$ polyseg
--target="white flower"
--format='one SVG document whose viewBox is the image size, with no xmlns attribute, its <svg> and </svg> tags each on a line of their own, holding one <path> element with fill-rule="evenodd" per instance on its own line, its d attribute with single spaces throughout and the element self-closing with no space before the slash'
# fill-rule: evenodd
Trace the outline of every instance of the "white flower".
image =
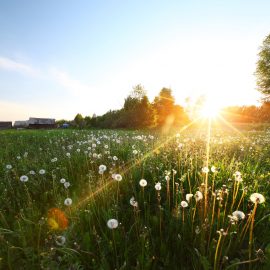
<svg viewBox="0 0 270 270">
<path fill-rule="evenodd" d="M 67 157 L 70 157 L 71 155 L 68 151 L 66 154 Z"/>
<path fill-rule="evenodd" d="M 110 219 L 107 221 L 107 225 L 109 229 L 114 229 L 118 227 L 118 221 L 115 219 Z"/>
<path fill-rule="evenodd" d="M 193 196 L 193 194 L 186 194 L 186 199 L 188 203 Z"/>
<path fill-rule="evenodd" d="M 138 154 L 138 151 L 137 150 L 133 150 L 133 154 L 136 155 Z"/>
<path fill-rule="evenodd" d="M 65 183 L 64 181 L 64 187 L 67 188 L 70 186 L 70 183 L 66 181 Z"/>
<path fill-rule="evenodd" d="M 239 210 L 235 211 L 232 213 L 232 216 L 236 219 L 238 220 L 236 221 L 243 220 L 245 218 L 245 214 L 241 211 L 237 211 Z"/>
<path fill-rule="evenodd" d="M 202 170 L 203 173 L 208 173 L 209 172 L 209 168 L 207 167 L 203 167 Z"/>
<path fill-rule="evenodd" d="M 52 164 L 53 163 L 57 161 L 58 159 L 56 157 L 52 159 L 51 160 Z"/>
<path fill-rule="evenodd" d="M 39 174 L 41 175 L 45 174 L 45 170 L 44 169 L 40 169 L 42 170 L 39 170 Z"/>
<path fill-rule="evenodd" d="M 158 191 L 162 190 L 161 189 L 161 183 L 159 182 L 155 184 L 155 189 Z"/>
<path fill-rule="evenodd" d="M 122 176 L 119 174 L 115 174 L 114 176 L 114 180 L 119 181 L 123 180 L 122 179 Z"/>
<path fill-rule="evenodd" d="M 203 197 L 203 194 L 199 191 L 198 190 L 195 194 L 195 198 L 196 202 L 200 201 Z"/>
<path fill-rule="evenodd" d="M 134 207 L 138 207 L 138 203 L 135 199 L 134 197 L 131 197 L 130 201 L 130 205 Z"/>
<path fill-rule="evenodd" d="M 142 188 L 143 187 L 147 186 L 147 181 L 145 179 L 141 179 L 139 182 L 139 184 Z"/>
<path fill-rule="evenodd" d="M 12 169 L 12 165 L 8 164 L 7 166 L 6 164 L 6 169 L 9 169 L 7 170 Z"/>
<path fill-rule="evenodd" d="M 170 180 L 170 176 L 168 175 L 166 175 L 165 178 L 166 181 L 169 181 Z"/>
<path fill-rule="evenodd" d="M 105 172 L 107 168 L 105 165 L 100 165 L 99 168 L 99 172 Z"/>
<path fill-rule="evenodd" d="M 67 181 L 63 178 L 61 180 L 60 178 L 60 183 L 63 184 Z"/>
<path fill-rule="evenodd" d="M 188 203 L 185 201 L 181 201 L 181 203 L 180 203 L 183 208 L 184 208 L 188 207 Z"/>
<path fill-rule="evenodd" d="M 28 172 L 30 173 L 28 174 L 35 175 L 36 174 L 34 170 L 32 170 Z"/>
<path fill-rule="evenodd" d="M 253 193 L 252 195 L 251 193 L 250 200 L 254 203 L 258 203 L 260 204 L 265 202 L 265 197 L 261 194 L 257 193 Z"/>
<path fill-rule="evenodd" d="M 55 239 L 56 244 L 60 246 L 63 246 L 65 244 L 66 240 L 67 239 L 63 236 L 57 236 Z"/>
<path fill-rule="evenodd" d="M 113 160 L 116 161 L 118 160 L 117 156 L 113 156 Z"/>
<path fill-rule="evenodd" d="M 216 167 L 214 166 L 211 167 L 211 172 L 213 172 L 213 173 L 217 172 Z"/>
<path fill-rule="evenodd" d="M 72 199 L 70 198 L 66 198 L 64 202 L 64 203 L 66 206 L 70 206 L 72 203 Z"/>
<path fill-rule="evenodd" d="M 20 181 L 25 182 L 27 182 L 29 178 L 27 177 L 29 176 L 23 175 L 20 177 Z"/>
</svg>

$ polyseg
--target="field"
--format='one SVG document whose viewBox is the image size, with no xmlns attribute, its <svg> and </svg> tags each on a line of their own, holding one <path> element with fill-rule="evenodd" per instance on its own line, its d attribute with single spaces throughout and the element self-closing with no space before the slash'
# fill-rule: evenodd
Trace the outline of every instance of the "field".
<svg viewBox="0 0 270 270">
<path fill-rule="evenodd" d="M 269 209 L 270 195 L 270 130 L 259 131 L 247 130 L 241 132 L 217 129 L 210 131 L 206 128 L 199 130 L 181 130 L 172 134 L 164 134 L 133 131 L 69 130 L 32 131 L 28 130 L 2 131 L 0 137 L 0 269 L 187 269 L 270 269 L 270 213 Z"/>
</svg>

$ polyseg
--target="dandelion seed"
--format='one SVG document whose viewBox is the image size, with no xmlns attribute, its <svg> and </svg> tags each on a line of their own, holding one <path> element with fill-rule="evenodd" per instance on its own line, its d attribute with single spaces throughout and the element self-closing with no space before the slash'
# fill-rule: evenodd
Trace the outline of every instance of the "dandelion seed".
<svg viewBox="0 0 270 270">
<path fill-rule="evenodd" d="M 115 174 L 114 176 L 114 180 L 118 181 L 118 182 L 122 180 L 122 176 L 119 174 Z"/>
<path fill-rule="evenodd" d="M 60 183 L 63 184 L 67 181 L 63 178 L 61 180 L 60 178 Z"/>
<path fill-rule="evenodd" d="M 39 170 L 39 174 L 42 175 L 44 175 L 46 171 L 44 169 L 40 169 L 42 170 Z"/>
<path fill-rule="evenodd" d="M 12 165 L 8 164 L 7 166 L 6 164 L 6 169 L 10 170 L 11 168 L 12 170 Z"/>
<path fill-rule="evenodd" d="M 63 246 L 65 244 L 66 240 L 67 239 L 63 236 L 57 236 L 55 239 L 56 244 L 60 246 Z"/>
<path fill-rule="evenodd" d="M 262 194 L 258 193 L 253 193 L 252 195 L 251 193 L 250 200 L 254 203 L 258 203 L 260 204 L 265 202 L 265 198 Z"/>
<path fill-rule="evenodd" d="M 189 202 L 190 202 L 190 201 L 193 196 L 193 194 L 186 194 L 186 201 Z"/>
<path fill-rule="evenodd" d="M 245 214 L 241 211 L 237 211 L 239 210 L 235 211 L 232 213 L 232 216 L 236 218 L 237 220 L 237 221 L 245 219 Z"/>
<path fill-rule="evenodd" d="M 139 184 L 142 188 L 143 187 L 147 186 L 147 181 L 145 179 L 141 179 L 139 182 Z"/>
<path fill-rule="evenodd" d="M 195 196 L 194 195 L 196 202 L 200 201 L 203 197 L 203 196 L 202 192 L 198 191 L 196 191 Z"/>
<path fill-rule="evenodd" d="M 209 172 L 209 168 L 207 167 L 203 167 L 202 170 L 203 173 L 208 173 Z"/>
<path fill-rule="evenodd" d="M 64 202 L 64 203 L 66 206 L 70 206 L 72 203 L 72 199 L 70 198 L 66 198 Z"/>
<path fill-rule="evenodd" d="M 106 171 L 107 167 L 104 165 L 100 165 L 99 168 L 99 173 L 102 174 Z"/>
<path fill-rule="evenodd" d="M 29 176 L 23 175 L 20 177 L 20 181 L 23 182 L 27 182 L 29 178 L 27 177 Z"/>
<path fill-rule="evenodd" d="M 135 199 L 134 197 L 131 197 L 130 201 L 130 205 L 134 207 L 138 207 L 138 203 Z"/>
<path fill-rule="evenodd" d="M 70 187 L 70 184 L 67 180 L 65 183 L 64 181 L 64 186 L 66 189 Z"/>
<path fill-rule="evenodd" d="M 158 191 L 162 190 L 161 189 L 161 183 L 159 182 L 158 181 L 155 185 L 155 189 Z"/>
<path fill-rule="evenodd" d="M 185 201 L 181 201 L 180 205 L 184 208 L 188 207 L 188 203 Z"/>
<path fill-rule="evenodd" d="M 116 219 L 110 219 L 107 221 L 107 225 L 109 229 L 116 229 L 117 228 L 119 223 L 118 222 Z"/>
</svg>

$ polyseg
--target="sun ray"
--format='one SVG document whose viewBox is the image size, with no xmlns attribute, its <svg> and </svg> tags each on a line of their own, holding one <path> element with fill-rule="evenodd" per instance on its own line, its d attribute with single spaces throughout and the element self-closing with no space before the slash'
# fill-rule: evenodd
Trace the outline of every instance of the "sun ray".
<svg viewBox="0 0 270 270">
<path fill-rule="evenodd" d="M 120 172 L 119 173 L 123 176 L 127 174 L 131 169 L 137 166 L 160 149 L 170 142 L 175 136 L 169 136 L 166 140 L 158 144 L 155 148 L 150 151 L 146 153 L 140 158 L 130 165 L 125 169 Z M 109 177 L 105 178 L 104 181 L 105 183 L 103 184 L 98 188 L 90 194 L 86 196 L 86 197 L 82 199 L 75 205 L 72 208 L 73 211 L 80 207 L 86 203 L 94 198 L 106 188 L 112 185 L 115 181 L 111 179 L 110 175 Z M 198 117 L 186 125 L 181 128 L 178 132 L 179 133 L 183 132 L 185 130 L 197 122 L 200 118 Z"/>
</svg>

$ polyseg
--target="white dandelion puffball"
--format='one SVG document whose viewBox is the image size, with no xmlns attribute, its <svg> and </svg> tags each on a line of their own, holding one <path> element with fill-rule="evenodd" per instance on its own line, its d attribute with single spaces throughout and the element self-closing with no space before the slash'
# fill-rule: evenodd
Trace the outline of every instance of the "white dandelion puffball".
<svg viewBox="0 0 270 270">
<path fill-rule="evenodd" d="M 241 211 L 237 211 L 239 210 L 235 211 L 232 213 L 232 215 L 237 221 L 245 219 L 245 214 Z"/>
<path fill-rule="evenodd" d="M 56 244 L 60 246 L 63 246 L 65 244 L 66 240 L 67 239 L 63 236 L 57 236 L 55 239 Z"/>
<path fill-rule="evenodd" d="M 155 189 L 158 191 L 162 190 L 161 189 L 161 183 L 159 182 L 155 184 Z"/>
<path fill-rule="evenodd" d="M 118 226 L 118 221 L 115 219 L 110 219 L 107 221 L 107 225 L 109 229 L 116 229 Z"/>
<path fill-rule="evenodd" d="M 208 173 L 209 172 L 209 168 L 207 167 L 203 167 L 202 170 L 203 173 Z"/>
<path fill-rule="evenodd" d="M 139 182 L 139 184 L 142 188 L 143 187 L 147 186 L 147 181 L 145 179 L 141 179 Z"/>
<path fill-rule="evenodd" d="M 188 207 L 188 203 L 185 201 L 181 201 L 180 205 L 181 203 L 181 207 L 185 208 Z"/>
<path fill-rule="evenodd" d="M 70 186 L 70 183 L 66 181 L 65 183 L 64 181 L 64 187 L 67 188 Z"/>
<path fill-rule="evenodd" d="M 114 176 L 114 180 L 118 181 L 118 182 L 122 180 L 122 176 L 119 174 L 115 174 Z"/>
<path fill-rule="evenodd" d="M 196 202 L 200 201 L 203 197 L 203 194 L 199 191 L 198 190 L 195 194 L 195 198 Z"/>
<path fill-rule="evenodd" d="M 113 160 L 116 161 L 118 160 L 117 156 L 113 156 Z"/>
<path fill-rule="evenodd" d="M 36 174 L 34 170 L 32 170 L 28 172 L 30 173 L 28 174 L 35 175 Z"/>
<path fill-rule="evenodd" d="M 258 203 L 260 204 L 265 202 L 265 198 L 262 194 L 258 193 L 253 193 L 252 195 L 251 193 L 250 200 L 254 203 Z"/>
<path fill-rule="evenodd" d="M 214 166 L 211 167 L 211 172 L 213 172 L 213 173 L 217 172 L 216 167 Z"/>
<path fill-rule="evenodd" d="M 23 182 L 27 182 L 29 178 L 27 177 L 29 176 L 23 175 L 20 177 L 20 181 Z"/>
<path fill-rule="evenodd" d="M 60 183 L 63 184 L 67 181 L 63 178 L 61 180 L 60 178 Z"/>
<path fill-rule="evenodd" d="M 137 150 L 133 150 L 133 154 L 136 155 L 138 154 L 138 151 Z"/>
<path fill-rule="evenodd" d="M 64 203 L 66 206 L 70 206 L 72 203 L 72 199 L 70 198 L 66 198 L 64 202 Z"/>
<path fill-rule="evenodd" d="M 99 168 L 100 173 L 101 172 L 105 172 L 107 168 L 105 165 L 100 165 Z"/>
<path fill-rule="evenodd" d="M 41 175 L 45 174 L 46 171 L 44 169 L 40 169 L 42 170 L 39 170 L 39 174 Z"/>
<path fill-rule="evenodd" d="M 188 203 L 193 196 L 193 194 L 186 194 L 186 200 Z"/>
<path fill-rule="evenodd" d="M 7 166 L 6 164 L 6 169 L 10 170 L 11 168 L 12 170 L 12 165 L 8 164 Z"/>
<path fill-rule="evenodd" d="M 138 202 L 135 200 L 134 195 L 130 200 L 130 205 L 134 207 L 138 207 Z"/>
</svg>

